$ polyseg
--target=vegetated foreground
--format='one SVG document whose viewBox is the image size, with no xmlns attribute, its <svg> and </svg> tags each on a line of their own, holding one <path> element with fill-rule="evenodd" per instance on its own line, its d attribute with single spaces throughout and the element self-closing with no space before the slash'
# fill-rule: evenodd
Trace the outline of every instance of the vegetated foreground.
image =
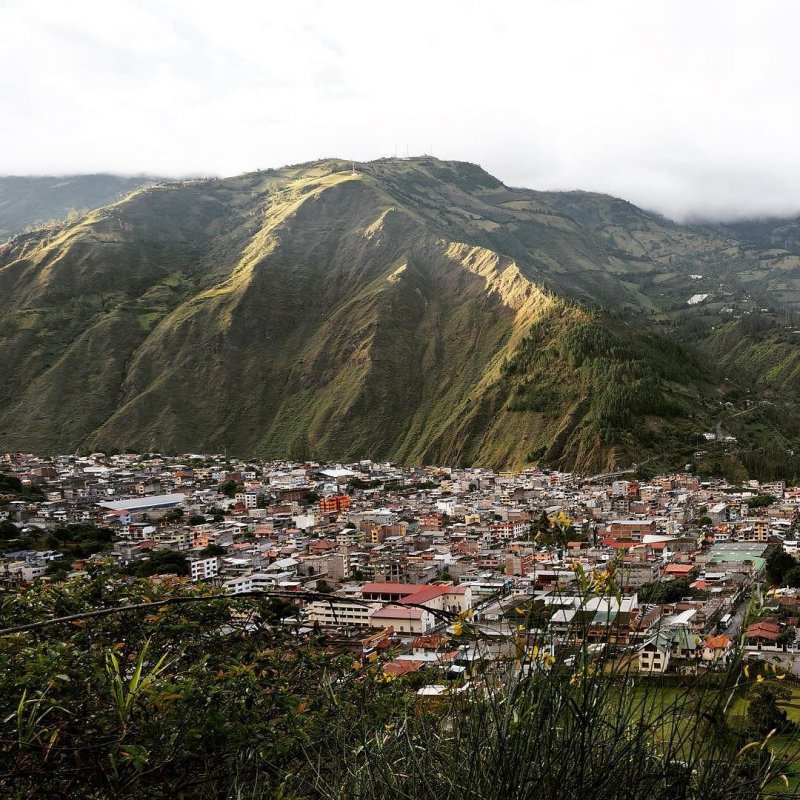
<svg viewBox="0 0 800 800">
<path fill-rule="evenodd" d="M 388 159 L 358 165 L 332 160 L 222 179 L 163 184 L 138 190 L 120 202 L 58 225 L 19 235 L 0 246 L 0 448 L 45 452 L 105 449 L 180 452 L 193 448 L 299 459 L 348 460 L 359 456 L 413 463 L 472 464 L 512 468 L 535 462 L 591 474 L 647 461 L 654 470 L 693 465 L 696 472 L 765 479 L 800 475 L 800 391 L 795 305 L 800 295 L 800 226 L 795 219 L 754 226 L 680 226 L 617 199 L 586 193 L 551 193 L 509 188 L 474 165 L 420 158 Z"/>
<path fill-rule="evenodd" d="M 726 670 L 672 680 L 635 674 L 628 659 L 608 656 L 602 642 L 589 646 L 588 630 L 576 632 L 571 661 L 556 660 L 547 641 L 536 634 L 535 609 L 520 609 L 520 630 L 509 640 L 510 657 L 480 664 L 435 692 L 419 692 L 425 673 L 391 679 L 379 667 L 338 651 L 319 629 L 303 633 L 282 623 L 295 609 L 279 596 L 228 597 L 207 589 L 129 578 L 97 568 L 81 579 L 45 584 L 4 596 L 0 616 L 3 628 L 124 606 L 142 607 L 47 625 L 0 635 L 0 781 L 4 797 L 137 798 L 218 798 L 222 797 L 349 798 L 744 798 L 794 796 L 798 774 L 796 732 L 775 701 L 798 694 L 792 676 L 771 665 L 743 664 L 739 655 Z M 496 646 L 483 628 L 465 615 L 450 620 L 447 648 Z M 613 598 L 614 585 L 595 586 L 580 578 L 584 593 Z"/>
</svg>

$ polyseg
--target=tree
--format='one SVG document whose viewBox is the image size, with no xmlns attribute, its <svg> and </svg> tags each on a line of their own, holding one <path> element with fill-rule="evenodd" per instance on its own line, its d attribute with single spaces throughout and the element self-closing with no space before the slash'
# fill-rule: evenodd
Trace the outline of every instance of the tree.
<svg viewBox="0 0 800 800">
<path fill-rule="evenodd" d="M 776 643 L 780 646 L 787 646 L 792 644 L 795 639 L 795 629 L 791 627 L 787 627 L 782 630 L 779 634 Z"/>
<path fill-rule="evenodd" d="M 224 512 L 221 508 L 215 507 L 210 508 L 206 509 L 205 513 L 211 516 L 214 522 L 219 522 L 224 520 Z"/>
<path fill-rule="evenodd" d="M 227 549 L 214 543 L 209 544 L 200 551 L 200 556 L 204 558 L 218 557 L 226 555 Z"/>
<path fill-rule="evenodd" d="M 784 576 L 783 582 L 786 586 L 794 588 L 800 588 L 800 565 L 796 565 L 787 571 Z"/>
<path fill-rule="evenodd" d="M 132 574 L 142 577 L 146 577 L 155 575 L 174 574 L 180 576 L 188 576 L 190 572 L 189 562 L 185 554 L 170 550 L 156 550 L 147 559 L 132 565 L 131 570 Z"/>
<path fill-rule="evenodd" d="M 797 561 L 779 546 L 775 547 L 771 547 L 767 555 L 765 572 L 768 582 L 772 585 L 783 585 L 786 573 L 797 565 Z"/>
<path fill-rule="evenodd" d="M 0 494 L 6 494 L 8 493 L 17 495 L 22 499 L 40 500 L 44 497 L 44 493 L 40 486 L 33 485 L 23 486 L 21 479 L 15 476 L 0 473 Z"/>
<path fill-rule="evenodd" d="M 644 584 L 639 588 L 638 593 L 639 600 L 643 603 L 662 604 L 673 603 L 690 594 L 690 580 L 687 578 L 679 578 L 674 580 L 649 582 Z"/>
<path fill-rule="evenodd" d="M 45 572 L 46 576 L 58 580 L 62 579 L 72 570 L 72 565 L 70 561 L 62 558 L 50 561 Z"/>
<path fill-rule="evenodd" d="M 22 491 L 22 481 L 18 477 L 4 474 L 0 474 L 0 491 L 5 492 L 11 492 L 18 493 Z"/>
<path fill-rule="evenodd" d="M 166 512 L 161 518 L 161 522 L 167 523 L 180 521 L 184 515 L 184 511 L 179 508 L 173 508 Z"/>
<path fill-rule="evenodd" d="M 232 499 L 236 494 L 237 486 L 236 482 L 232 480 L 225 480 L 220 483 L 218 487 L 218 491 L 222 494 Z"/>
<path fill-rule="evenodd" d="M 775 503 L 777 498 L 773 495 L 769 494 L 759 494 L 747 500 L 747 504 L 750 509 L 761 508 L 766 507 Z"/>
<path fill-rule="evenodd" d="M 42 547 L 59 550 L 72 559 L 79 558 L 84 558 L 112 547 L 114 536 L 113 532 L 107 528 L 98 528 L 91 524 L 78 523 L 59 527 L 34 543 L 38 547 Z"/>
<path fill-rule="evenodd" d="M 774 729 L 781 731 L 787 726 L 787 712 L 778 708 L 777 699 L 790 699 L 791 691 L 777 684 L 765 683 L 755 685 L 751 691 L 747 712 L 747 721 L 752 733 L 759 737 L 765 736 Z"/>
<path fill-rule="evenodd" d="M 7 520 L 0 521 L 0 541 L 9 541 L 18 538 L 21 532 L 19 528 L 13 523 Z"/>
</svg>

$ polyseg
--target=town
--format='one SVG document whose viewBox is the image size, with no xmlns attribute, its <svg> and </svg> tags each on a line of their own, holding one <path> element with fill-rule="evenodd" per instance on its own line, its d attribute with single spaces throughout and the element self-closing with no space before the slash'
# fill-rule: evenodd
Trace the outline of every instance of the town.
<svg viewBox="0 0 800 800">
<path fill-rule="evenodd" d="M 740 636 L 747 654 L 779 660 L 787 670 L 800 674 L 800 562 L 795 559 L 800 511 L 800 488 L 754 481 L 738 486 L 681 473 L 634 481 L 630 475 L 588 480 L 572 474 L 536 469 L 515 473 L 473 468 L 407 467 L 365 460 L 349 464 L 244 461 L 221 455 L 101 454 L 49 457 L 7 452 L 0 461 L 0 587 L 18 591 L 41 582 L 81 576 L 93 564 L 103 564 L 155 580 L 210 585 L 232 596 L 268 591 L 288 599 L 286 624 L 322 632 L 330 646 L 380 664 L 386 676 L 431 673 L 429 692 L 481 663 L 512 656 L 519 629 L 547 643 L 547 658 L 574 659 L 567 646 L 579 633 L 584 645 L 624 653 L 642 674 L 722 669 L 732 657 Z M 762 596 L 767 613 L 748 620 L 747 608 L 755 592 Z M 465 622 L 481 636 L 453 647 Z"/>
</svg>

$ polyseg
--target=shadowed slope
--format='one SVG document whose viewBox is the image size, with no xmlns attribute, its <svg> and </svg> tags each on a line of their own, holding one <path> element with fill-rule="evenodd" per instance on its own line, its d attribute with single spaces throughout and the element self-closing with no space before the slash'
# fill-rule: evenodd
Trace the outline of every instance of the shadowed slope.
<svg viewBox="0 0 800 800">
<path fill-rule="evenodd" d="M 593 471 L 667 451 L 678 460 L 690 454 L 700 432 L 713 424 L 713 406 L 722 396 L 701 349 L 671 342 L 670 292 L 689 292 L 688 274 L 699 261 L 720 260 L 731 247 L 731 268 L 752 267 L 749 251 L 713 234 L 681 228 L 612 198 L 510 189 L 474 165 L 425 159 L 371 161 L 353 173 L 348 162 L 331 160 L 220 180 L 196 181 L 149 188 L 65 226 L 18 237 L 0 248 L 0 447 L 17 449 L 132 448 L 176 451 L 223 449 L 267 457 L 362 458 L 517 466 L 536 461 Z"/>
</svg>

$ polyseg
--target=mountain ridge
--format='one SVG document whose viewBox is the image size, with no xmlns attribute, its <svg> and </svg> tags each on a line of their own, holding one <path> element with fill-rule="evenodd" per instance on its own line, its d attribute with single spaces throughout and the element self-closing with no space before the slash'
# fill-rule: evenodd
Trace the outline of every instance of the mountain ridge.
<svg viewBox="0 0 800 800">
<path fill-rule="evenodd" d="M 14 175 L 0 176 L 0 240 L 21 233 L 26 229 L 57 224 L 71 215 L 76 218 L 80 213 L 108 204 L 127 195 L 138 188 L 157 182 L 159 179 L 148 176 L 127 176 L 104 173 L 74 175 L 44 175 L 36 176 Z"/>
<path fill-rule="evenodd" d="M 509 188 L 475 165 L 424 158 L 357 163 L 332 159 L 227 178 L 172 182 L 138 189 L 124 199 L 65 224 L 15 237 L 0 248 L 0 419 L 0 448 L 41 450 L 105 449 L 228 450 L 256 455 L 345 459 L 353 457 L 508 466 L 544 463 L 593 472 L 636 461 L 659 450 L 675 463 L 695 458 L 702 432 L 715 424 L 731 394 L 715 361 L 734 373 L 760 346 L 741 325 L 764 298 L 776 307 L 774 336 L 788 337 L 795 290 L 800 291 L 800 261 L 789 250 L 776 255 L 720 229 L 680 226 L 615 198 Z M 790 450 L 795 441 L 795 384 L 787 350 L 783 372 L 755 374 L 756 391 L 792 391 L 785 421 L 773 420 L 758 435 Z M 747 472 L 741 453 L 711 454 L 727 468 Z M 727 325 L 736 341 L 725 361 L 718 352 Z M 714 289 L 697 309 L 685 304 L 708 285 Z"/>
</svg>

